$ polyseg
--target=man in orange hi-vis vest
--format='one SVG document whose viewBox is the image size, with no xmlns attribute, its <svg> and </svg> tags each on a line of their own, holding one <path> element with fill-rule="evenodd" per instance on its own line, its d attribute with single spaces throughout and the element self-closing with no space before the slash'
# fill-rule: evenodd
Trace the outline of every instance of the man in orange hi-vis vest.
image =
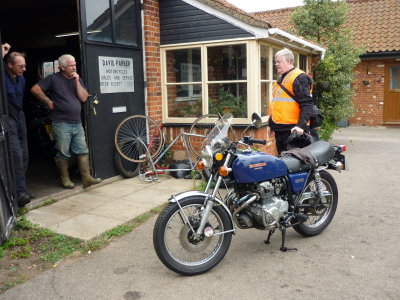
<svg viewBox="0 0 400 300">
<path fill-rule="evenodd" d="M 269 137 L 275 136 L 277 150 L 278 154 L 288 149 L 288 139 L 291 133 L 296 132 L 299 136 L 309 131 L 309 121 L 312 113 L 313 101 L 311 93 L 312 84 L 312 80 L 306 73 L 299 69 L 294 67 L 294 56 L 291 50 L 284 48 L 276 53 L 275 58 L 275 66 L 280 76 L 273 86 L 273 98 L 271 101 L 269 111 Z M 294 100 L 291 96 L 295 96 Z"/>
</svg>

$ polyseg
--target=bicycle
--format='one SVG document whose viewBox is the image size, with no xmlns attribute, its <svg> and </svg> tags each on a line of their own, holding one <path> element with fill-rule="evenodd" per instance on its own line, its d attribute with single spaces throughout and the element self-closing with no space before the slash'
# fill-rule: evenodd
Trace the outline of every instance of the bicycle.
<svg viewBox="0 0 400 300">
<path fill-rule="evenodd" d="M 123 120 L 117 128 L 115 135 L 115 144 L 118 154 L 114 154 L 114 160 L 117 168 L 122 176 L 127 177 L 133 177 L 139 174 L 141 179 L 147 181 L 154 181 L 158 180 L 158 175 L 167 172 L 176 172 L 180 171 L 187 172 L 192 172 L 195 168 L 190 156 L 189 150 L 196 154 L 197 160 L 200 155 L 194 151 L 193 141 L 203 140 L 208 132 L 203 132 L 203 134 L 182 132 L 166 147 L 162 150 L 165 144 L 165 139 L 160 126 L 154 120 L 149 117 L 140 115 L 134 115 Z M 186 159 L 189 161 L 189 168 L 178 168 L 172 169 L 168 167 L 162 167 L 159 163 L 165 156 L 168 151 L 180 138 L 185 150 Z M 195 125 L 199 123 L 202 127 L 205 119 L 208 119 L 209 115 L 205 115 L 198 118 L 192 125 L 191 130 L 199 129 Z M 130 163 L 133 167 L 129 170 L 124 169 L 124 165 Z M 187 140 L 192 138 L 192 144 Z"/>
</svg>

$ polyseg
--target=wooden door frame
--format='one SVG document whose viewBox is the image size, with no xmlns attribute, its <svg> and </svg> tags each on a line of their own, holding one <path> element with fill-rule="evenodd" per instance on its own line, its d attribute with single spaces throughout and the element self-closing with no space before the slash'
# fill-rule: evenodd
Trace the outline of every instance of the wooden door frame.
<svg viewBox="0 0 400 300">
<path fill-rule="evenodd" d="M 400 125 L 400 114 L 399 112 L 397 120 L 388 120 L 387 112 L 389 103 L 389 93 L 391 93 L 391 91 L 398 92 L 398 96 L 400 97 L 400 89 L 392 90 L 389 89 L 390 80 L 390 76 L 389 71 L 391 66 L 399 66 L 400 69 L 400 62 L 391 62 L 386 64 L 385 65 L 385 71 L 384 92 L 384 98 L 383 119 L 383 123 L 385 124 L 392 125 L 390 124 L 396 125 Z M 397 108 L 400 112 L 400 99 L 397 104 Z"/>
</svg>

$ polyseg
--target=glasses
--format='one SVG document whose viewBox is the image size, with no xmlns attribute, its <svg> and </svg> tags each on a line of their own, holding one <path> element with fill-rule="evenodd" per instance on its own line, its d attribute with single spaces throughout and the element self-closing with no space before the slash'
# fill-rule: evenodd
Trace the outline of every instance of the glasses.
<svg viewBox="0 0 400 300">
<path fill-rule="evenodd" d="M 27 65 L 25 64 L 21 65 L 17 65 L 18 68 L 22 69 L 26 69 L 27 67 Z"/>
</svg>

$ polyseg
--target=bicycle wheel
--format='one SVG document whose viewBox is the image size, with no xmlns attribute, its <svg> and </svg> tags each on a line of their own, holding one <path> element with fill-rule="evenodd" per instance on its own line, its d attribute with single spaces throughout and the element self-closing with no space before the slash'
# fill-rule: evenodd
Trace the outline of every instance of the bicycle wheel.
<svg viewBox="0 0 400 300">
<path fill-rule="evenodd" d="M 149 117 L 141 115 L 136 115 L 129 117 L 122 121 L 117 128 L 115 134 L 115 145 L 117 150 L 123 158 L 132 162 L 142 162 L 146 160 L 147 153 L 153 158 L 157 156 L 161 150 L 164 142 L 161 129 L 155 121 Z"/>
<path fill-rule="evenodd" d="M 188 147 L 199 159 L 201 156 L 201 150 L 203 142 L 210 131 L 214 128 L 216 120 L 221 118 L 221 114 L 205 114 L 196 119 L 193 123 L 190 128 L 190 133 L 200 134 L 202 137 L 192 136 L 187 136 Z M 228 131 L 228 138 L 232 141 L 236 140 L 234 132 L 231 126 Z"/>
<path fill-rule="evenodd" d="M 132 178 L 138 175 L 139 173 L 139 169 L 140 163 L 136 162 L 132 162 L 125 159 L 120 155 L 118 151 L 114 151 L 114 163 L 115 167 L 121 176 L 125 178 Z"/>
<path fill-rule="evenodd" d="M 202 144 L 205 138 L 208 134 L 214 127 L 216 120 L 220 118 L 220 115 L 216 114 L 205 114 L 196 119 L 191 126 L 189 133 L 193 133 L 202 135 L 201 137 L 193 136 L 187 136 L 187 140 L 188 148 L 198 157 L 202 156 L 200 152 L 201 150 Z"/>
</svg>

